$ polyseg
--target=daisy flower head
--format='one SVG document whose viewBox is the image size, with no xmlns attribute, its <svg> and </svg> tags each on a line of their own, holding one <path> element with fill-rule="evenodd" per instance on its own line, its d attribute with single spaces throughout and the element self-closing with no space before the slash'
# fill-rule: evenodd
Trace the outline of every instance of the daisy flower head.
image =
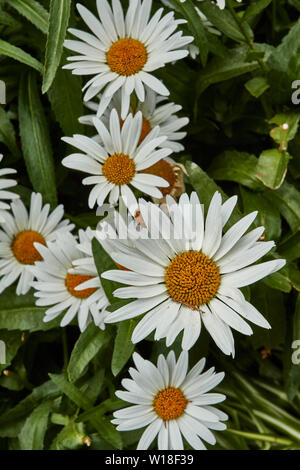
<svg viewBox="0 0 300 470">
<path fill-rule="evenodd" d="M 40 254 L 35 247 L 35 242 L 45 245 L 48 241 L 55 240 L 58 234 L 70 232 L 74 227 L 67 219 L 62 220 L 64 213 L 63 205 L 56 207 L 54 211 L 50 213 L 50 204 L 42 205 L 42 197 L 40 193 L 32 193 L 31 198 L 29 213 L 22 201 L 18 199 L 12 202 L 11 207 L 12 214 L 8 212 L 3 213 L 4 223 L 0 232 L 0 292 L 12 284 L 19 278 L 16 290 L 16 295 L 25 294 L 30 290 L 34 277 L 30 269 L 34 263 L 42 259 Z"/>
<path fill-rule="evenodd" d="M 193 37 L 183 36 L 181 31 L 175 32 L 179 24 L 184 23 L 184 20 L 174 20 L 174 11 L 162 16 L 163 8 L 159 8 L 150 19 L 152 0 L 129 0 L 129 6 L 125 16 L 120 0 L 112 0 L 112 6 L 105 0 L 96 0 L 99 19 L 81 4 L 77 4 L 77 8 L 83 20 L 90 29 L 91 33 L 72 28 L 68 31 L 78 39 L 65 41 L 65 47 L 79 54 L 68 58 L 71 63 L 63 67 L 72 70 L 74 74 L 83 75 L 93 75 L 84 88 L 86 92 L 84 98 L 87 102 L 104 89 L 101 105 L 101 113 L 105 110 L 115 92 L 121 88 L 122 94 L 122 120 L 126 117 L 130 103 L 130 97 L 134 90 L 140 102 L 145 100 L 145 86 L 149 87 L 161 95 L 168 96 L 170 91 L 152 73 L 166 64 L 183 58 L 188 55 L 188 50 L 182 48 L 193 41 Z"/>
<path fill-rule="evenodd" d="M 184 450 L 183 437 L 190 446 L 197 450 L 205 449 L 204 441 L 213 445 L 216 441 L 215 437 L 211 430 L 226 430 L 226 425 L 222 422 L 228 419 L 227 415 L 212 405 L 222 402 L 227 397 L 218 393 L 207 393 L 223 380 L 224 373 L 215 373 L 214 367 L 203 373 L 206 360 L 202 358 L 188 373 L 188 355 L 187 351 L 182 351 L 177 361 L 172 350 L 166 358 L 162 355 L 158 356 L 157 366 L 144 359 L 137 353 L 132 354 L 136 368 L 129 368 L 131 379 L 123 379 L 122 384 L 126 391 L 116 391 L 117 397 L 134 405 L 114 412 L 112 423 L 117 425 L 117 431 L 127 431 L 146 427 L 137 446 L 137 450 L 147 450 L 157 436 L 157 446 L 159 450 Z"/>
<path fill-rule="evenodd" d="M 83 185 L 93 185 L 88 202 L 90 208 L 94 207 L 96 203 L 101 207 L 109 194 L 109 204 L 116 204 L 121 196 L 132 214 L 134 215 L 138 207 L 135 196 L 130 187 L 131 186 L 150 196 L 161 198 L 162 194 L 158 187 L 166 187 L 170 184 L 161 177 L 153 175 L 147 173 L 146 169 L 171 153 L 169 148 L 156 148 L 166 140 L 166 136 L 160 136 L 159 126 L 152 129 L 140 145 L 139 143 L 142 131 L 142 113 L 138 112 L 134 117 L 130 113 L 122 124 L 116 110 L 114 109 L 110 113 L 109 130 L 98 118 L 94 118 L 94 124 L 104 145 L 97 143 L 94 139 L 81 135 L 75 135 L 71 138 L 63 137 L 64 141 L 76 147 L 83 152 L 70 155 L 63 159 L 62 163 L 66 167 L 82 171 L 91 175 L 83 180 Z"/>
<path fill-rule="evenodd" d="M 197 195 L 194 191 L 190 197 L 185 193 L 180 197 L 178 204 L 168 195 L 166 199 L 167 214 L 155 204 L 140 200 L 139 207 L 144 222 L 149 232 L 149 240 L 134 240 L 134 248 L 126 248 L 120 239 L 111 241 L 114 246 L 110 253 L 113 260 L 132 272 L 113 270 L 101 274 L 105 278 L 129 285 L 114 292 L 115 297 L 127 299 L 137 298 L 107 316 L 106 322 L 113 323 L 145 314 L 134 330 L 132 337 L 133 344 L 139 342 L 155 330 L 155 341 L 165 337 L 168 348 L 183 329 L 182 346 L 184 350 L 190 349 L 199 337 L 202 323 L 220 349 L 227 355 L 234 354 L 234 341 L 231 328 L 247 335 L 252 335 L 252 329 L 245 319 L 265 328 L 270 328 L 269 324 L 257 309 L 246 300 L 239 288 L 249 285 L 282 268 L 286 260 L 278 259 L 252 265 L 274 247 L 274 241 L 264 242 L 258 241 L 265 228 L 260 227 L 246 233 L 258 213 L 256 211 L 248 215 L 235 224 L 223 235 L 223 228 L 228 220 L 237 202 L 237 196 L 228 199 L 223 205 L 220 193 L 216 192 L 211 201 L 205 218 Z"/>
<path fill-rule="evenodd" d="M 2 168 L 0 171 L 0 223 L 4 223 L 5 219 L 3 216 L 3 211 L 10 210 L 10 205 L 3 201 L 17 199 L 20 197 L 7 189 L 17 185 L 17 182 L 13 179 L 2 178 L 4 176 L 16 173 L 16 170 L 9 168 Z M 0 163 L 3 158 L 3 154 L 0 154 Z"/>
<path fill-rule="evenodd" d="M 186 137 L 186 133 L 179 130 L 188 124 L 189 120 L 187 117 L 180 118 L 175 114 L 183 108 L 181 106 L 171 102 L 166 102 L 165 98 L 160 96 L 150 88 L 146 87 L 145 98 L 143 102 L 138 101 L 136 107 L 131 106 L 129 111 L 133 114 L 139 111 L 142 113 L 142 130 L 139 144 L 140 144 L 154 127 L 159 126 L 160 131 L 159 136 L 165 136 L 168 138 L 160 144 L 159 147 L 171 149 L 174 153 L 184 150 L 184 146 L 179 141 Z M 108 127 L 111 110 L 115 108 L 121 118 L 122 95 L 120 89 L 113 97 L 109 106 L 101 117 L 103 123 Z M 101 105 L 102 95 L 98 95 L 99 102 L 87 102 L 86 105 L 94 114 L 83 116 L 78 120 L 83 124 L 94 125 L 93 120 L 96 116 Z"/>
<path fill-rule="evenodd" d="M 36 290 L 34 295 L 38 298 L 36 302 L 36 306 L 53 306 L 46 310 L 44 322 L 49 322 L 63 313 L 63 317 L 60 324 L 61 328 L 70 323 L 77 314 L 80 331 L 84 331 L 88 324 L 92 321 L 102 329 L 106 328 L 103 321 L 106 314 L 106 308 L 109 304 L 103 289 L 92 257 L 91 240 L 89 233 L 79 230 L 79 242 L 72 234 L 65 234 L 58 237 L 56 241 L 47 243 L 47 247 L 38 243 L 34 244 L 44 261 L 37 261 L 31 269 L 37 279 L 31 284 Z"/>
</svg>

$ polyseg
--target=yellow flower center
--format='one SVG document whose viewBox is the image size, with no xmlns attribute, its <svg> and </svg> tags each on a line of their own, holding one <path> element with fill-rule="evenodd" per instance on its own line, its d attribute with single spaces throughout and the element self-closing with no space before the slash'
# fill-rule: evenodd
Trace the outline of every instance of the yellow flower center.
<svg viewBox="0 0 300 470">
<path fill-rule="evenodd" d="M 171 193 L 176 182 L 177 178 L 172 166 L 169 162 L 163 159 L 146 169 L 141 171 L 141 173 L 145 173 L 154 175 L 159 176 L 163 178 L 167 181 L 169 182 L 169 187 L 165 188 L 159 188 L 163 195 L 164 196 Z"/>
<path fill-rule="evenodd" d="M 188 402 L 183 393 L 179 388 L 169 387 L 165 389 L 158 392 L 154 399 L 153 404 L 154 409 L 158 416 L 164 421 L 166 421 L 179 418 L 183 414 Z"/>
<path fill-rule="evenodd" d="M 214 262 L 202 253 L 197 251 L 190 250 L 175 257 L 166 270 L 165 280 L 169 294 L 175 301 L 193 307 L 202 305 L 210 301 L 216 295 L 220 282 L 220 274 L 218 269 Z"/>
<path fill-rule="evenodd" d="M 145 64 L 147 60 L 147 51 L 145 46 L 139 41 L 135 39 L 129 38 L 124 38 L 119 40 L 112 45 L 107 53 L 107 62 L 111 70 L 119 75 L 128 76 L 138 73 L 142 69 Z"/>
<path fill-rule="evenodd" d="M 13 240 L 11 247 L 13 253 L 15 257 L 21 264 L 28 265 L 33 265 L 37 261 L 43 260 L 40 254 L 34 246 L 34 243 L 37 242 L 41 244 L 46 245 L 44 237 L 39 233 L 35 231 L 29 230 L 25 230 L 16 235 Z"/>
<path fill-rule="evenodd" d="M 107 159 L 103 165 L 102 170 L 103 174 L 108 181 L 116 185 L 122 185 L 130 183 L 135 174 L 135 165 L 133 160 L 127 155 L 121 153 L 112 155 Z"/>
<path fill-rule="evenodd" d="M 75 288 L 84 282 L 85 282 L 93 278 L 92 276 L 77 274 L 72 274 L 68 273 L 65 280 L 65 284 L 67 288 L 71 295 L 78 298 L 83 299 L 88 297 L 93 294 L 96 290 L 96 288 L 90 288 L 82 290 L 75 290 Z"/>
</svg>

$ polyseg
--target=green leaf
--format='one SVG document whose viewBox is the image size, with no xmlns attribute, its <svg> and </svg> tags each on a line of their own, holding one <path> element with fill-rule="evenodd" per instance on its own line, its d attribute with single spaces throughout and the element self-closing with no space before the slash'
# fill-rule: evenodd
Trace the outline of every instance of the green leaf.
<svg viewBox="0 0 300 470">
<path fill-rule="evenodd" d="M 85 396 L 75 385 L 71 383 L 66 379 L 64 375 L 53 374 L 49 374 L 50 379 L 52 380 L 55 385 L 79 407 L 86 410 L 92 407 L 92 402 L 87 398 Z"/>
<path fill-rule="evenodd" d="M 258 76 L 251 79 L 245 83 L 245 87 L 249 92 L 250 94 L 256 98 L 260 97 L 270 86 L 266 77 L 262 76 Z"/>
<path fill-rule="evenodd" d="M 254 155 L 244 152 L 239 152 L 235 150 L 230 151 L 226 151 L 215 158 L 209 170 L 209 175 L 217 180 L 226 181 L 233 181 L 243 185 L 251 189 L 263 189 L 263 186 L 257 178 L 256 173 L 257 159 Z"/>
<path fill-rule="evenodd" d="M 222 57 L 214 57 L 208 64 L 204 70 L 199 73 L 196 88 L 199 97 L 210 85 L 228 80 L 246 73 L 254 71 L 260 67 L 256 61 L 247 62 L 247 56 L 248 48 L 245 46 L 241 46 L 227 51 L 227 54 Z"/>
<path fill-rule="evenodd" d="M 282 292 L 289 293 L 291 290 L 291 285 L 287 275 L 283 274 L 284 270 L 283 268 L 282 272 L 278 273 L 274 273 L 264 278 L 262 282 L 268 286 L 274 289 L 278 290 Z"/>
<path fill-rule="evenodd" d="M 28 418 L 27 418 L 19 436 L 20 448 L 22 450 L 43 450 L 44 446 L 44 439 L 47 428 L 49 414 L 52 407 L 52 401 L 46 401 L 37 406 Z"/>
<path fill-rule="evenodd" d="M 56 385 L 50 380 L 41 385 L 34 388 L 31 394 L 21 401 L 15 406 L 5 413 L 0 416 L 0 436 L 12 435 L 14 436 L 18 435 L 18 428 L 17 424 L 27 416 L 43 401 L 57 398 L 59 396 L 60 392 Z M 14 433 L 14 429 L 16 430 L 17 434 Z"/>
<path fill-rule="evenodd" d="M 20 151 L 17 145 L 16 141 L 16 137 L 14 128 L 9 118 L 8 113 L 6 113 L 4 109 L 1 105 L 0 108 L 0 142 L 4 143 L 14 156 L 19 157 L 20 157 Z M 4 162 L 5 164 L 5 159 Z"/>
<path fill-rule="evenodd" d="M 257 178 L 267 187 L 271 189 L 278 189 L 282 184 L 286 176 L 288 163 L 290 156 L 286 151 L 281 151 L 277 149 L 264 150 L 259 157 L 257 164 Z"/>
<path fill-rule="evenodd" d="M 205 29 L 192 1 L 193 0 L 186 0 L 183 4 L 178 0 L 169 0 L 172 5 L 178 10 L 187 21 L 187 26 L 194 37 L 194 42 L 199 48 L 199 52 L 201 60 L 203 66 L 207 65 L 206 64 L 208 53 L 208 41 L 206 35 Z"/>
<path fill-rule="evenodd" d="M 289 261 L 293 261 L 299 257 L 300 249 L 300 233 L 299 231 L 293 234 L 289 234 L 279 245 L 278 250 L 281 256 Z"/>
<path fill-rule="evenodd" d="M 84 425 L 81 423 L 75 423 L 73 420 L 65 426 L 56 436 L 53 442 L 52 442 L 50 450 L 75 450 L 81 448 L 84 444 L 85 437 L 84 430 Z"/>
<path fill-rule="evenodd" d="M 220 8 L 209 0 L 198 3 L 198 7 L 205 15 L 212 24 L 220 31 L 230 38 L 236 41 L 241 42 L 247 42 L 244 36 L 241 32 L 236 22 L 230 13 L 227 9 L 220 10 Z M 244 25 L 248 33 L 250 38 L 253 39 L 253 33 L 249 25 L 246 22 Z"/>
<path fill-rule="evenodd" d="M 256 349 L 263 346 L 269 349 L 273 349 L 278 347 L 283 344 L 285 340 L 286 324 L 286 320 L 285 309 L 283 299 L 283 295 L 280 291 L 268 288 L 261 283 L 251 288 L 252 295 L 251 297 L 251 301 L 260 312 L 268 321 L 272 328 L 267 330 L 252 324 L 251 323 L 254 333 L 251 337 L 251 342 Z"/>
<path fill-rule="evenodd" d="M 138 321 L 132 319 L 120 322 L 114 344 L 114 349 L 112 358 L 111 369 L 114 376 L 117 376 L 132 355 L 135 345 L 132 343 L 131 338 L 134 329 Z"/>
<path fill-rule="evenodd" d="M 114 303 L 116 300 L 113 295 L 113 291 L 120 287 L 119 283 L 113 281 L 107 280 L 101 277 L 102 273 L 108 270 L 116 269 L 116 265 L 106 252 L 102 247 L 98 240 L 95 237 L 92 241 L 92 249 L 95 263 L 100 280 L 101 278 L 101 283 L 107 297 L 110 303 Z"/>
<path fill-rule="evenodd" d="M 285 219 L 293 232 L 299 231 L 300 225 L 300 194 L 294 186 L 286 181 L 284 181 L 280 188 L 270 193 L 268 192 L 265 193 L 265 197 L 273 204 L 277 206 L 281 214 Z"/>
<path fill-rule="evenodd" d="M 81 134 L 83 133 L 83 128 L 77 119 L 84 114 L 81 87 L 81 79 L 74 75 L 70 74 L 68 70 L 64 70 L 59 68 L 56 74 L 56 76 L 51 87 L 48 92 L 48 96 L 57 121 L 58 121 L 65 135 L 72 135 L 76 133 Z"/>
<path fill-rule="evenodd" d="M 248 19 L 261 13 L 272 1 L 273 0 L 258 0 L 251 4 L 246 10 L 243 16 L 243 21 L 248 20 Z"/>
<path fill-rule="evenodd" d="M 263 225 L 265 229 L 264 235 L 266 240 L 275 240 L 279 238 L 281 234 L 281 220 L 279 210 L 270 201 L 263 197 L 261 193 L 250 191 L 244 187 L 240 187 L 240 190 L 243 202 L 244 212 L 249 213 L 257 210 L 258 214 L 254 222 L 255 225 L 259 226 Z"/>
<path fill-rule="evenodd" d="M 4 342 L 5 344 L 5 358 L 6 362 L 4 365 L 1 361 L 0 364 L 0 373 L 9 366 L 16 355 L 18 351 L 22 344 L 22 337 L 21 332 L 15 331 L 7 331 L 3 329 L 0 329 L 0 340 Z"/>
<path fill-rule="evenodd" d="M 88 419 L 98 432 L 106 441 L 111 443 L 115 448 L 122 449 L 122 441 L 120 435 L 114 427 L 106 417 L 102 416 L 98 416 L 93 412 L 92 407 L 92 402 L 81 393 L 75 385 L 67 381 L 67 380 L 63 375 L 49 374 L 51 379 L 61 390 L 64 393 L 79 407 L 87 411 L 91 409 L 91 412 Z"/>
<path fill-rule="evenodd" d="M 280 150 L 287 150 L 287 143 L 292 140 L 293 140 L 296 135 L 298 128 L 300 117 L 299 113 L 290 112 L 288 113 L 278 114 L 273 117 L 268 123 L 274 123 L 279 126 L 274 128 L 270 131 L 270 135 L 276 143 L 280 144 Z"/>
<path fill-rule="evenodd" d="M 38 71 L 38 72 L 42 72 L 43 68 L 42 64 L 37 60 L 27 53 L 20 48 L 13 45 L 1 39 L 0 40 L 0 54 L 2 54 L 20 62 Z"/>
<path fill-rule="evenodd" d="M 16 9 L 18 13 L 22 15 L 39 29 L 45 34 L 47 34 L 48 28 L 49 15 L 46 9 L 42 5 L 41 3 L 35 0 L 13 0 L 13 2 L 10 2 L 10 6 Z"/>
<path fill-rule="evenodd" d="M 110 337 L 107 331 L 103 331 L 98 327 L 91 323 L 86 329 L 80 336 L 75 345 L 72 351 L 69 364 L 67 369 L 68 373 L 69 380 L 72 382 L 76 381 L 82 374 L 89 363 L 96 355 L 105 344 L 109 341 Z"/>
<path fill-rule="evenodd" d="M 49 29 L 47 42 L 43 78 L 42 92 L 46 93 L 51 86 L 55 77 L 57 69 L 60 63 L 63 49 L 63 45 L 65 38 L 70 15 L 71 0 L 51 0 L 50 5 L 50 10 Z"/>
<path fill-rule="evenodd" d="M 199 197 L 201 204 L 204 204 L 206 209 L 207 209 L 210 203 L 212 197 L 216 191 L 220 192 L 224 201 L 228 198 L 221 188 L 194 162 L 187 162 L 186 167 L 189 177 L 189 181 L 197 193 Z M 238 208 L 236 207 L 233 212 L 227 224 L 229 227 L 239 220 L 241 218 L 241 214 Z"/>
<path fill-rule="evenodd" d="M 29 176 L 34 189 L 42 194 L 43 198 L 43 202 L 48 202 L 55 206 L 57 202 L 53 156 L 48 126 L 39 94 L 36 76 L 32 71 L 22 77 L 20 84 L 19 99 L 19 109 L 20 131 L 23 151 L 26 165 Z"/>
</svg>

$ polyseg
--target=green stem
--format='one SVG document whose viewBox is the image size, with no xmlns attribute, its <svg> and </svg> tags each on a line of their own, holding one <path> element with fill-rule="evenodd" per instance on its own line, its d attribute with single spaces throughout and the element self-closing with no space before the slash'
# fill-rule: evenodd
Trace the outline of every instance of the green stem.
<svg viewBox="0 0 300 470">
<path fill-rule="evenodd" d="M 241 32 L 245 38 L 246 41 L 250 48 L 255 52 L 256 52 L 255 46 L 246 28 L 245 28 L 243 23 L 237 14 L 232 4 L 232 0 L 227 0 L 226 6 L 227 4 L 230 11 L 230 12 Z M 264 62 L 261 58 L 257 58 L 256 60 L 261 67 L 264 72 L 268 72 L 268 68 Z"/>
<path fill-rule="evenodd" d="M 280 437 L 261 434 L 247 432 L 231 429 L 226 430 L 232 434 L 242 437 L 246 439 L 255 440 L 266 442 L 283 445 L 288 446 L 292 444 L 292 443 L 293 442 L 288 439 Z"/>
</svg>

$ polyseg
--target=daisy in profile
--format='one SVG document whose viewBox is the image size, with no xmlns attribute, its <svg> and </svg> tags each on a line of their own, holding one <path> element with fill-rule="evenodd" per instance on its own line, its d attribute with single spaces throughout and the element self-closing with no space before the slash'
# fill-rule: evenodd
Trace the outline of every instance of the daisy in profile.
<svg viewBox="0 0 300 470">
<path fill-rule="evenodd" d="M 18 195 L 8 190 L 8 189 L 17 185 L 17 182 L 13 179 L 2 178 L 4 176 L 16 173 L 16 170 L 9 168 L 2 168 L 0 171 L 0 223 L 4 223 L 5 219 L 3 216 L 3 211 L 10 210 L 10 205 L 3 201 L 18 199 L 19 197 Z M 0 154 L 0 163 L 3 158 L 3 154 Z"/>
<path fill-rule="evenodd" d="M 158 356 L 157 366 L 144 359 L 137 353 L 132 354 L 136 368 L 129 368 L 131 379 L 123 379 L 122 384 L 126 391 L 116 391 L 117 397 L 132 404 L 132 406 L 114 412 L 114 419 L 112 423 L 117 425 L 117 431 L 128 431 L 146 427 L 137 446 L 137 450 L 147 450 L 157 436 L 157 449 L 162 450 L 184 450 L 183 437 L 190 446 L 197 450 L 205 449 L 204 441 L 213 445 L 216 441 L 215 437 L 211 430 L 224 430 L 227 426 L 221 421 L 228 420 L 227 415 L 213 406 L 225 400 L 226 396 L 218 393 L 207 393 L 223 380 L 224 373 L 215 373 L 214 367 L 203 373 L 206 360 L 202 358 L 188 373 L 188 352 L 182 351 L 177 361 L 172 350 L 166 358 L 162 355 Z"/>
<path fill-rule="evenodd" d="M 82 135 L 75 135 L 71 138 L 63 137 L 64 141 L 78 148 L 82 153 L 72 154 L 62 160 L 63 165 L 92 175 L 82 180 L 84 185 L 93 185 L 88 202 L 90 208 L 94 207 L 96 203 L 101 207 L 108 196 L 109 204 L 118 203 L 120 194 L 130 211 L 134 215 L 138 207 L 135 196 L 130 187 L 130 185 L 150 196 L 161 198 L 162 194 L 158 187 L 166 187 L 170 184 L 161 177 L 146 173 L 146 169 L 171 153 L 170 149 L 164 148 L 158 149 L 156 148 L 166 140 L 166 136 L 159 136 L 160 132 L 158 127 L 153 128 L 140 145 L 139 143 L 142 131 L 142 113 L 138 112 L 134 117 L 129 113 L 122 126 L 117 112 L 114 108 L 110 113 L 109 131 L 98 118 L 94 118 L 94 124 L 100 136 L 103 146 L 98 143 L 93 139 Z"/>
<path fill-rule="evenodd" d="M 134 114 L 139 111 L 142 113 L 142 128 L 140 144 L 152 129 L 158 126 L 160 131 L 159 136 L 165 136 L 168 138 L 158 146 L 171 149 L 174 153 L 184 150 L 184 146 L 178 142 L 186 136 L 186 132 L 178 131 L 183 127 L 187 125 L 190 120 L 186 117 L 179 118 L 176 114 L 183 108 L 181 106 L 171 102 L 166 102 L 164 98 L 160 96 L 148 87 L 146 87 L 145 102 L 138 102 L 134 110 L 131 105 L 130 112 Z M 120 89 L 113 97 L 110 104 L 100 119 L 108 128 L 110 114 L 112 109 L 116 109 L 121 119 L 121 110 L 122 98 Z M 94 125 L 93 120 L 96 116 L 103 96 L 99 94 L 99 102 L 87 102 L 86 105 L 94 114 L 83 116 L 78 120 L 83 124 Z"/>
<path fill-rule="evenodd" d="M 30 289 L 34 277 L 30 269 L 35 262 L 42 259 L 39 253 L 34 246 L 35 242 L 45 245 L 48 241 L 56 239 L 58 234 L 69 232 L 74 228 L 74 225 L 69 224 L 69 220 L 62 220 L 64 213 L 64 209 L 62 205 L 59 206 L 50 214 L 50 204 L 42 205 L 42 196 L 38 193 L 32 193 L 29 213 L 20 198 L 12 202 L 11 207 L 12 214 L 8 212 L 3 213 L 4 222 L 0 234 L 0 292 L 12 284 L 19 278 L 16 290 L 17 295 L 26 294 Z"/>
<path fill-rule="evenodd" d="M 46 310 L 44 322 L 48 322 L 63 314 L 60 326 L 64 327 L 72 321 L 77 314 L 80 331 L 83 332 L 88 324 L 92 321 L 103 330 L 105 328 L 104 321 L 106 313 L 106 308 L 109 304 L 99 279 L 96 268 L 89 255 L 85 256 L 81 247 L 91 253 L 91 240 L 88 234 L 80 229 L 79 234 L 79 244 L 75 237 L 70 234 L 65 234 L 59 237 L 53 242 L 48 242 L 46 246 L 36 242 L 35 246 L 43 261 L 37 261 L 31 270 L 37 279 L 32 284 L 36 291 L 34 295 L 38 298 L 36 302 L 36 306 L 53 306 Z M 80 268 L 76 269 L 75 261 L 81 258 Z"/>
<path fill-rule="evenodd" d="M 105 272 L 101 276 L 130 286 L 118 289 L 114 293 L 116 298 L 137 299 L 116 310 L 107 317 L 106 322 L 111 323 L 135 317 L 146 313 L 133 332 L 132 339 L 134 344 L 145 338 L 155 329 L 155 340 L 165 338 L 168 348 L 183 329 L 182 346 L 184 350 L 190 349 L 199 337 L 202 323 L 210 334 L 215 342 L 224 353 L 234 355 L 234 341 L 231 328 L 247 335 L 252 335 L 252 329 L 246 320 L 265 328 L 270 328 L 269 322 L 244 297 L 239 288 L 249 285 L 282 268 L 285 264 L 285 260 L 279 259 L 252 265 L 274 247 L 274 242 L 258 242 L 265 228 L 260 227 L 246 233 L 258 213 L 256 211 L 248 215 L 235 224 L 223 235 L 222 230 L 232 212 L 237 201 L 235 195 L 223 204 L 220 193 L 216 192 L 212 198 L 205 220 L 197 194 L 193 192 L 190 197 L 186 193 L 181 196 L 178 204 L 168 195 L 166 199 L 168 215 L 152 203 L 140 200 L 139 207 L 144 222 L 149 232 L 149 239 L 132 241 L 134 248 L 125 247 L 121 240 L 111 240 L 110 255 L 115 262 L 126 268 L 132 272 L 114 270 Z"/>
<path fill-rule="evenodd" d="M 145 100 L 145 86 L 149 87 L 161 95 L 168 96 L 170 91 L 151 73 L 167 64 L 188 56 L 188 50 L 183 47 L 193 41 L 193 37 L 188 36 L 184 37 L 181 31 L 176 32 L 177 26 L 186 21 L 174 19 L 174 11 L 162 16 L 163 8 L 159 8 L 150 19 L 152 0 L 129 0 L 129 6 L 125 16 L 120 0 L 112 0 L 112 8 L 106 0 L 96 0 L 99 19 L 81 4 L 77 4 L 77 8 L 83 20 L 90 29 L 91 33 L 72 28 L 68 31 L 78 39 L 65 41 L 65 47 L 79 54 L 68 58 L 72 62 L 63 68 L 72 69 L 74 74 L 81 75 L 93 75 L 84 88 L 86 92 L 84 98 L 87 102 L 104 89 L 98 116 L 105 110 L 114 94 L 120 89 L 122 94 L 122 120 L 126 117 L 129 108 L 131 95 L 134 90 L 140 102 Z"/>
</svg>

